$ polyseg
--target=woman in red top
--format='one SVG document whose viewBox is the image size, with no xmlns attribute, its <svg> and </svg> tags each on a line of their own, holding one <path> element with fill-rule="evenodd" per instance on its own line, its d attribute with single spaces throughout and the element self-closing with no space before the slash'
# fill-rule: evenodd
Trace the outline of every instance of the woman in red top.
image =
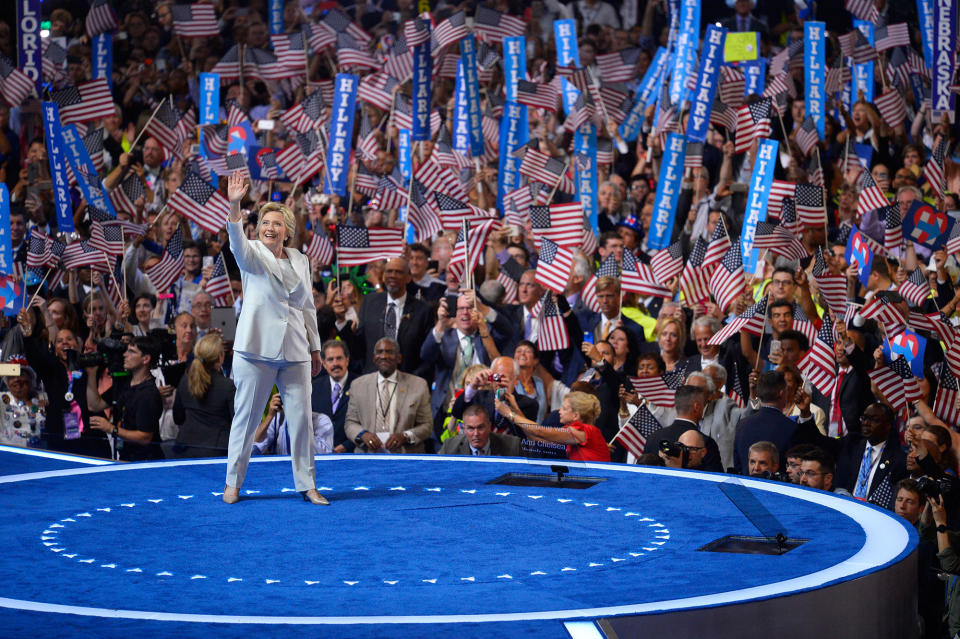
<svg viewBox="0 0 960 639">
<path fill-rule="evenodd" d="M 541 426 L 523 416 L 515 405 L 510 407 L 496 399 L 497 411 L 522 428 L 529 438 L 543 441 L 567 444 L 568 459 L 582 461 L 610 461 L 610 452 L 601 431 L 592 423 L 600 413 L 601 408 L 599 401 L 595 396 L 582 392 L 570 392 L 564 399 L 559 414 L 561 426 L 557 428 Z M 508 401 L 515 404 L 515 399 L 508 395 Z"/>
</svg>

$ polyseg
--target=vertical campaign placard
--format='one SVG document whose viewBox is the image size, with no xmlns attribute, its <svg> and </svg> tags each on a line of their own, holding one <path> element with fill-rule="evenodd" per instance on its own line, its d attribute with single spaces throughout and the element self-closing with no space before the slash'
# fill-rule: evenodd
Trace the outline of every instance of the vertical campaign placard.
<svg viewBox="0 0 960 639">
<path fill-rule="evenodd" d="M 336 75 L 333 108 L 328 137 L 328 147 L 326 167 L 327 177 L 325 184 L 331 194 L 346 195 L 347 175 L 353 134 L 358 78 L 355 74 L 340 73 Z"/>
<path fill-rule="evenodd" d="M 764 58 L 758 58 L 757 60 L 744 62 L 742 67 L 745 79 L 744 96 L 756 95 L 762 95 L 765 87 L 765 80 L 767 65 L 767 60 Z"/>
<path fill-rule="evenodd" d="M 823 22 L 809 21 L 804 24 L 804 59 L 805 89 L 805 113 L 807 117 L 812 117 L 817 127 L 819 138 L 824 139 L 825 113 L 825 78 L 824 55 L 825 26 Z"/>
<path fill-rule="evenodd" d="M 921 35 L 924 61 L 927 69 L 933 69 L 933 64 L 934 20 L 932 4 L 933 0 L 916 0 L 918 18 Z"/>
<path fill-rule="evenodd" d="M 661 165 L 653 211 L 646 248 L 653 250 L 665 249 L 670 244 L 681 186 L 681 181 L 684 168 L 686 138 L 683 134 L 669 133 L 667 137 L 661 160 Z"/>
<path fill-rule="evenodd" d="M 700 20 L 700 0 L 681 0 L 677 37 L 676 58 L 676 63 L 673 67 L 670 84 L 670 93 L 671 103 L 679 105 L 684 98 L 687 92 L 685 83 L 695 66 Z"/>
<path fill-rule="evenodd" d="M 269 11 L 270 33 L 275 35 L 283 33 L 284 29 L 284 0 L 270 0 L 269 7 Z"/>
<path fill-rule="evenodd" d="M 529 141 L 529 125 L 527 113 L 527 106 L 507 101 L 504 106 L 504 112 L 500 124 L 498 185 L 497 194 L 497 209 L 503 212 L 503 198 L 506 193 L 519 187 L 521 180 L 519 169 L 522 160 L 513 154 Z"/>
<path fill-rule="evenodd" d="M 571 19 L 554 20 L 554 32 L 558 66 L 566 66 L 573 65 L 579 68 L 580 64 L 576 33 L 575 21 Z M 571 113 L 571 108 L 579 95 L 579 91 L 565 78 L 561 78 L 561 87 L 564 109 L 567 113 Z"/>
<path fill-rule="evenodd" d="M 712 108 L 717 90 L 719 77 L 719 69 L 723 62 L 723 55 L 726 33 L 726 29 L 711 24 L 707 29 L 704 40 L 702 56 L 697 85 L 694 94 L 687 127 L 687 135 L 690 142 L 705 142 Z"/>
<path fill-rule="evenodd" d="M 432 76 L 432 63 L 430 38 L 427 41 L 413 48 L 412 105 L 412 139 L 416 141 L 431 140 L 430 119 L 430 114 L 432 98 L 431 80 Z M 428 31 L 430 27 L 428 22 L 424 22 Z"/>
<path fill-rule="evenodd" d="M 464 89 L 466 94 L 469 129 L 470 148 L 473 157 L 478 158 L 482 157 L 484 152 L 484 142 L 482 132 L 482 117 L 480 104 L 476 49 L 476 41 L 473 34 L 469 34 L 460 41 L 461 57 L 463 72 Z"/>
<path fill-rule="evenodd" d="M 38 88 L 42 81 L 42 62 L 41 58 L 42 48 L 40 34 L 41 10 L 41 0 L 16 0 L 17 10 L 17 26 L 19 63 L 18 68 L 34 81 Z"/>
<path fill-rule="evenodd" d="M 75 125 L 71 124 L 61 127 L 61 133 L 64 152 L 86 202 L 116 217 L 116 211 L 103 188 L 95 166 L 89 154 Z"/>
<path fill-rule="evenodd" d="M 10 197 L 7 185 L 3 182 L 0 182 L 0 273 L 5 274 L 11 274 L 13 265 L 11 239 L 10 234 Z"/>
<path fill-rule="evenodd" d="M 596 128 L 591 125 L 584 125 L 575 137 L 574 144 L 574 162 L 577 192 L 577 196 L 587 214 L 590 225 L 594 232 L 598 233 L 598 207 L 597 196 L 598 184 L 597 161 L 597 135 Z"/>
<path fill-rule="evenodd" d="M 506 102 L 517 102 L 517 85 L 519 80 L 525 79 L 526 71 L 526 50 L 525 37 L 508 37 L 503 40 L 503 50 L 504 86 Z"/>
<path fill-rule="evenodd" d="M 872 103 L 874 99 L 874 61 L 869 61 L 864 63 L 854 65 L 852 77 L 853 75 L 854 86 L 853 97 L 855 101 L 859 99 L 859 95 L 862 90 L 864 98 L 867 103 Z M 870 22 L 854 19 L 854 27 L 861 31 L 871 45 L 874 45 L 874 25 Z"/>
<path fill-rule="evenodd" d="M 468 105 L 463 77 L 463 62 L 462 58 L 457 61 L 457 74 L 455 82 L 453 135 L 453 148 L 465 156 L 469 157 L 470 142 Z"/>
<path fill-rule="evenodd" d="M 412 173 L 411 131 L 408 129 L 398 129 L 398 154 L 399 166 L 402 177 L 406 181 L 410 180 Z"/>
<path fill-rule="evenodd" d="M 217 73 L 201 73 L 199 76 L 199 97 L 200 101 L 199 108 L 199 125 L 215 124 L 219 121 L 220 87 L 220 75 Z"/>
<path fill-rule="evenodd" d="M 778 144 L 777 140 L 762 139 L 758 146 L 757 157 L 753 168 L 745 210 L 744 222 L 741 235 L 741 246 L 745 273 L 755 273 L 759 256 L 753 249 L 753 242 L 757 223 L 766 220 L 768 203 L 778 152 Z"/>
<path fill-rule="evenodd" d="M 112 91 L 113 85 L 112 81 L 113 59 L 113 48 L 112 35 L 108 33 L 104 33 L 92 37 L 92 57 L 93 79 L 106 79 L 107 83 Z"/>
<path fill-rule="evenodd" d="M 951 111 L 953 103 L 950 87 L 953 70 L 953 53 L 956 36 L 956 0 L 932 0 L 934 17 L 934 36 L 932 78 L 932 111 L 937 115 Z"/>
<path fill-rule="evenodd" d="M 656 88 L 662 84 L 662 74 L 665 67 L 667 56 L 667 48 L 659 47 L 650 65 L 646 71 L 637 90 L 634 105 L 622 124 L 618 128 L 619 135 L 626 141 L 630 142 L 635 140 L 642 124 L 645 109 L 654 99 L 656 95 Z"/>
<path fill-rule="evenodd" d="M 66 172 L 66 161 L 63 150 L 60 145 L 62 137 L 58 105 L 54 102 L 42 102 L 44 133 L 48 155 L 57 220 L 58 231 L 67 233 L 74 232 L 72 209 Z"/>
</svg>

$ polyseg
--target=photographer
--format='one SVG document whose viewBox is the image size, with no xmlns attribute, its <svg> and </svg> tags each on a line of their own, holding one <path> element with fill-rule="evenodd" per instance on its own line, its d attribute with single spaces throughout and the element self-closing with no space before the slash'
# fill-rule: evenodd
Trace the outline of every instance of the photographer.
<svg viewBox="0 0 960 639">
<path fill-rule="evenodd" d="M 668 440 L 660 440 L 659 447 L 659 455 L 667 468 L 680 468 L 696 470 L 714 470 L 703 466 L 708 451 L 706 437 L 698 430 L 691 429 L 683 432 L 675 443 Z"/>
<path fill-rule="evenodd" d="M 112 435 L 120 459 L 126 461 L 138 461 L 164 458 L 159 443 L 159 423 L 163 408 L 162 399 L 150 370 L 158 358 L 158 350 L 153 339 L 138 336 L 129 344 L 124 354 L 124 369 L 130 373 L 129 377 L 115 376 L 113 385 L 104 398 L 98 394 L 95 381 L 91 376 L 87 388 L 87 398 L 91 411 L 104 411 L 113 406 L 111 420 L 98 416 L 90 417 L 90 427 Z"/>
<path fill-rule="evenodd" d="M 931 518 L 935 529 L 937 548 L 937 556 L 941 570 L 948 574 L 946 584 L 947 616 L 948 636 L 953 637 L 960 631 L 960 590 L 958 576 L 960 572 L 960 558 L 956 550 L 959 540 L 956 533 L 951 531 L 947 523 L 949 518 L 944 499 L 927 495 L 927 507 L 921 519 L 921 537 L 928 537 L 931 530 L 929 525 Z M 937 628 L 929 628 L 925 636 L 936 636 Z"/>
<path fill-rule="evenodd" d="M 919 429 L 919 434 L 916 429 L 908 430 L 907 439 L 910 448 L 910 457 L 914 458 L 918 471 L 923 474 L 917 480 L 919 488 L 925 496 L 932 499 L 942 495 L 950 518 L 949 525 L 951 529 L 960 529 L 960 503 L 958 499 L 960 488 L 956 477 L 945 472 L 952 457 L 950 433 L 942 427 L 927 425 Z"/>
</svg>

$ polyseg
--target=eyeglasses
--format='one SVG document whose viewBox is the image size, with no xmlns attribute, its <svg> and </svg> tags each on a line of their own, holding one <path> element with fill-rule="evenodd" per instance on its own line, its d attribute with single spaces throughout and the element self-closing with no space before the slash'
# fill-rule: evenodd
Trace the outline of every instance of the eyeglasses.
<svg viewBox="0 0 960 639">
<path fill-rule="evenodd" d="M 801 477 L 815 478 L 823 475 L 824 473 L 818 471 L 810 470 L 804 470 L 799 473 Z"/>
<path fill-rule="evenodd" d="M 890 175 L 886 172 L 878 172 L 873 176 L 877 179 L 887 179 Z"/>
</svg>

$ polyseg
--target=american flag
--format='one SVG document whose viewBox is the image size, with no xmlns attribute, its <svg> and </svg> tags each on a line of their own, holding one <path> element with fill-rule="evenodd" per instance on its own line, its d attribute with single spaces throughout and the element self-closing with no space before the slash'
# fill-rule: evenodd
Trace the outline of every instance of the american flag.
<svg viewBox="0 0 960 639">
<path fill-rule="evenodd" d="M 537 149 L 528 146 L 520 166 L 520 173 L 535 181 L 542 182 L 552 188 L 558 185 L 560 190 L 569 193 L 574 192 L 575 188 L 572 181 L 566 175 L 566 164 L 541 152 Z"/>
<path fill-rule="evenodd" d="M 929 298 L 931 292 L 929 283 L 925 274 L 922 268 L 918 266 L 912 271 L 904 282 L 899 286 L 898 291 L 905 300 L 910 304 L 918 307 L 922 306 L 925 300 Z"/>
<path fill-rule="evenodd" d="M 335 32 L 348 34 L 359 43 L 362 47 L 366 47 L 372 42 L 372 37 L 357 24 L 352 21 L 349 16 L 340 10 L 334 8 L 327 11 L 326 15 L 321 18 L 321 22 Z"/>
<path fill-rule="evenodd" d="M 821 327 L 806 354 L 798 361 L 797 366 L 804 374 L 807 379 L 826 397 L 831 397 L 836 379 L 836 371 L 834 327 L 828 311 L 824 316 Z"/>
<path fill-rule="evenodd" d="M 642 50 L 634 47 L 612 53 L 597 55 L 596 62 L 598 73 L 605 82 L 628 82 L 635 77 L 635 68 Z"/>
<path fill-rule="evenodd" d="M 565 128 L 569 131 L 574 131 L 578 129 L 584 124 L 592 120 L 595 115 L 595 108 L 588 94 L 580 93 L 571 108 L 564 123 Z"/>
<path fill-rule="evenodd" d="M 533 107 L 547 110 L 551 112 L 556 112 L 557 108 L 558 93 L 549 85 L 540 84 L 520 79 L 517 84 L 517 102 L 523 104 Z"/>
<path fill-rule="evenodd" d="M 905 357 L 900 356 L 876 369 L 869 371 L 868 376 L 877 387 L 880 393 L 896 411 L 904 410 L 908 404 L 923 398 L 919 385 L 911 370 L 910 366 Z"/>
<path fill-rule="evenodd" d="M 739 154 L 748 150 L 755 139 L 769 137 L 773 131 L 770 122 L 771 102 L 770 98 L 763 98 L 758 101 L 743 106 L 738 109 L 736 130 L 735 153 Z"/>
<path fill-rule="evenodd" d="M 642 296 L 655 296 L 669 299 L 673 297 L 673 292 L 657 281 L 652 269 L 649 265 L 638 262 L 632 253 L 624 250 L 621 277 L 621 284 L 624 291 L 637 293 Z"/>
<path fill-rule="evenodd" d="M 950 371 L 948 366 L 940 362 L 934 364 L 939 366 L 939 384 L 933 408 L 934 413 L 950 427 L 955 429 L 960 423 L 960 385 L 955 375 Z"/>
<path fill-rule="evenodd" d="M 321 91 L 314 91 L 299 103 L 289 108 L 280 115 L 280 119 L 288 129 L 302 133 L 306 133 L 315 129 L 323 123 L 325 104 Z"/>
<path fill-rule="evenodd" d="M 308 24 L 301 24 L 301 29 L 308 41 L 314 55 L 319 55 L 327 48 L 335 47 L 337 38 L 337 33 L 323 23 Z"/>
<path fill-rule="evenodd" d="M 612 251 L 600 265 L 596 272 L 587 280 L 581 292 L 582 297 L 584 304 L 594 312 L 599 313 L 601 309 L 598 302 L 596 294 L 596 285 L 599 278 L 604 277 L 620 278 L 620 268 Z"/>
<path fill-rule="evenodd" d="M 829 94 L 834 94 L 842 91 L 845 85 L 851 81 L 851 74 L 850 67 L 846 66 L 840 67 L 828 67 L 826 71 L 825 84 L 825 91 Z"/>
<path fill-rule="evenodd" d="M 42 38 L 42 75 L 44 79 L 53 83 L 58 84 L 65 77 L 67 53 L 66 49 L 52 38 Z"/>
<path fill-rule="evenodd" d="M 780 223 L 784 229 L 796 236 L 802 235 L 802 226 L 797 218 L 796 211 L 795 199 L 791 197 L 783 198 L 779 217 Z"/>
<path fill-rule="evenodd" d="M 910 46 L 910 39 L 909 28 L 906 23 L 899 23 L 877 27 L 874 34 L 875 49 L 880 52 L 899 46 Z"/>
<path fill-rule="evenodd" d="M 501 42 L 505 37 L 515 37 L 523 35 L 526 29 L 526 24 L 521 18 L 503 13 L 480 4 L 475 11 L 473 32 L 478 38 L 492 44 Z"/>
<path fill-rule="evenodd" d="M 719 100 L 720 99 L 716 97 L 710 115 L 710 123 L 715 125 L 724 127 L 728 133 L 732 133 L 736 131 L 737 123 L 737 114 L 736 110 Z"/>
<path fill-rule="evenodd" d="M 896 87 L 888 87 L 890 88 L 879 96 L 875 98 L 874 103 L 884 120 L 889 126 L 894 128 L 898 126 L 903 125 L 907 117 L 905 105 L 902 97 L 899 91 Z"/>
<path fill-rule="evenodd" d="M 815 122 L 812 117 L 807 117 L 796 133 L 795 139 L 803 154 L 806 155 L 814 148 L 819 140 L 819 136 Z"/>
<path fill-rule="evenodd" d="M 337 240 L 338 262 L 339 266 L 355 266 L 383 259 L 391 259 L 400 256 L 403 252 L 403 237 L 401 229 L 372 228 L 344 225 L 337 225 Z"/>
<path fill-rule="evenodd" d="M 79 241 L 67 245 L 64 250 L 61 257 L 64 269 L 72 270 L 99 265 L 103 262 L 104 255 L 102 251 L 90 245 L 89 241 Z"/>
<path fill-rule="evenodd" d="M 440 23 L 433 32 L 433 39 L 432 48 L 434 52 L 439 52 L 441 49 L 457 42 L 468 34 L 466 23 L 466 16 L 463 11 L 459 11 Z"/>
<path fill-rule="evenodd" d="M 101 268 L 96 270 L 100 271 L 104 289 L 115 308 L 119 307 L 125 296 L 125 291 L 121 290 L 123 279 L 123 259 L 120 255 L 110 258 L 104 255 L 104 261 L 109 268 L 109 272 L 105 272 L 106 269 Z"/>
<path fill-rule="evenodd" d="M 431 33 L 429 22 L 420 17 L 416 17 L 405 22 L 403 34 L 405 38 L 407 46 L 411 48 L 421 45 L 429 41 Z"/>
<path fill-rule="evenodd" d="M 716 301 L 722 312 L 726 312 L 732 302 L 743 292 L 745 283 L 740 242 L 735 242 L 715 269 L 710 280 L 710 288 Z"/>
<path fill-rule="evenodd" d="M 702 265 L 707 266 L 719 262 L 730 249 L 732 245 L 731 240 L 727 232 L 725 224 L 722 220 L 718 220 L 711 239 L 706 250 Z"/>
<path fill-rule="evenodd" d="M 368 116 L 364 115 L 361 120 L 358 136 L 357 150 L 364 161 L 371 162 L 376 161 L 379 148 L 379 144 L 377 135 L 378 130 L 373 127 Z"/>
<path fill-rule="evenodd" d="M 224 124 L 201 125 L 203 143 L 208 155 L 225 155 L 228 149 L 228 145 L 229 125 Z"/>
<path fill-rule="evenodd" d="M 87 149 L 88 154 L 93 162 L 95 167 L 98 172 L 103 171 L 105 167 L 104 158 L 104 150 L 103 143 L 104 131 L 103 126 L 95 129 L 91 129 L 83 138 L 84 147 Z"/>
<path fill-rule="evenodd" d="M 792 80 L 786 72 L 771 75 L 771 78 L 764 89 L 761 97 L 768 97 L 775 98 L 785 93 L 790 94 L 795 94 Z"/>
<path fill-rule="evenodd" d="M 277 62 L 286 70 L 289 77 L 306 74 L 307 64 L 307 38 L 303 31 L 295 31 L 287 34 L 275 34 L 270 36 Z"/>
<path fill-rule="evenodd" d="M 51 252 L 51 239 L 36 227 L 30 230 L 26 259 L 26 265 L 31 268 L 50 267 L 55 267 L 57 262 Z"/>
<path fill-rule="evenodd" d="M 697 238 L 680 278 L 679 287 L 688 305 L 692 305 L 710 297 L 710 279 L 717 264 L 704 266 L 704 260 L 706 255 L 707 243 L 701 238 Z"/>
<path fill-rule="evenodd" d="M 382 176 L 380 179 L 379 189 L 375 198 L 369 205 L 379 209 L 386 209 L 397 208 L 405 206 L 408 198 L 407 189 L 400 184 L 403 182 L 398 170 L 395 169 L 394 173 L 388 176 Z M 414 210 L 418 207 L 416 194 L 414 191 L 411 201 L 414 205 Z M 414 184 L 416 184 L 416 178 L 414 178 Z"/>
<path fill-rule="evenodd" d="M 741 331 L 745 331 L 751 334 L 759 336 L 763 330 L 765 324 L 768 298 L 764 297 L 729 322 L 709 340 L 708 344 L 720 346 L 728 339 Z"/>
<path fill-rule="evenodd" d="M 956 331 L 945 315 L 940 312 L 936 311 L 935 312 L 924 314 L 916 312 L 910 312 L 909 317 L 909 322 L 910 326 L 917 330 L 923 330 L 935 335 L 943 342 L 949 346 L 953 344 L 956 336 Z"/>
<path fill-rule="evenodd" d="M 417 241 L 423 242 L 443 232 L 443 225 L 437 211 L 430 205 L 424 193 L 422 185 L 414 179 L 410 188 L 410 201 L 409 222 L 414 227 Z"/>
<path fill-rule="evenodd" d="M 781 212 L 783 198 L 795 198 L 797 183 L 774 179 L 771 184 L 771 188 L 768 198 L 768 212 L 770 215 L 779 216 Z"/>
<path fill-rule="evenodd" d="M 357 99 L 364 101 L 384 111 L 390 111 L 394 102 L 396 88 L 401 82 L 386 73 L 372 73 L 361 78 L 357 93 Z"/>
<path fill-rule="evenodd" d="M 847 288 L 846 279 L 843 275 L 830 272 L 822 247 L 817 247 L 814 257 L 813 267 L 811 272 L 817 284 L 818 289 L 822 295 L 827 307 L 835 314 L 843 314 L 847 306 Z"/>
<path fill-rule="evenodd" d="M 936 194 L 942 199 L 945 194 L 944 169 L 946 154 L 947 138 L 942 136 L 934 149 L 933 154 L 924 167 L 923 174 Z"/>
<path fill-rule="evenodd" d="M 702 167 L 703 161 L 704 143 L 695 142 L 686 144 L 684 163 L 684 169 L 692 169 Z M 599 151 L 598 154 L 598 164 L 602 164 L 599 159 Z M 608 140 L 608 144 L 612 147 L 612 142 Z M 608 163 L 612 163 L 612 154 Z"/>
<path fill-rule="evenodd" d="M 404 35 L 402 33 L 397 35 L 396 39 L 388 51 L 384 51 L 384 62 L 383 69 L 387 74 L 401 82 L 405 82 L 411 80 L 413 69 L 413 56 L 409 49 Z"/>
<path fill-rule="evenodd" d="M 682 272 L 683 268 L 683 253 L 680 241 L 678 240 L 664 249 L 656 251 L 651 257 L 650 261 L 650 265 L 657 280 L 665 283 Z"/>
<path fill-rule="evenodd" d="M 827 216 L 824 189 L 820 186 L 807 183 L 798 183 L 794 190 L 795 209 L 800 223 L 819 227 L 825 225 Z"/>
<path fill-rule="evenodd" d="M 173 106 L 168 99 L 164 99 L 160 105 L 153 120 L 146 126 L 146 134 L 155 137 L 164 148 L 177 155 L 182 154 L 182 146 L 185 140 L 189 139 L 194 134 L 195 122 L 192 109 L 186 115 Z"/>
<path fill-rule="evenodd" d="M 578 201 L 564 204 L 552 204 L 548 206 L 530 206 L 530 215 L 534 237 L 537 241 L 546 237 L 561 246 L 574 248 L 579 247 L 582 241 L 583 217 L 583 210 L 582 203 Z"/>
<path fill-rule="evenodd" d="M 184 215 L 195 222 L 204 229 L 216 234 L 224 227 L 230 208 L 228 199 L 202 179 L 201 175 L 189 170 L 179 189 L 168 199 L 169 208 Z"/>
<path fill-rule="evenodd" d="M 448 267 L 457 277 L 460 282 L 465 281 L 464 274 L 468 272 L 472 273 L 478 265 L 491 231 L 499 224 L 499 220 L 489 218 L 472 226 L 470 222 L 461 223 Z M 466 239 L 463 235 L 466 230 Z"/>
<path fill-rule="evenodd" d="M 101 78 L 71 86 L 52 92 L 51 99 L 59 105 L 59 113 L 62 123 L 85 122 L 96 119 L 112 117 L 115 113 L 115 109 L 112 94 L 106 80 Z"/>
<path fill-rule="evenodd" d="M 526 269 L 521 265 L 511 256 L 506 262 L 499 267 L 496 279 L 505 287 L 505 294 L 503 303 L 510 304 L 514 304 L 518 302 L 518 285 L 521 277 Z"/>
<path fill-rule="evenodd" d="M 212 4 L 199 3 L 201 4 L 172 5 L 171 9 L 174 31 L 177 36 L 186 38 L 201 37 L 219 37 L 220 33 L 215 10 Z"/>
<path fill-rule="evenodd" d="M 899 202 L 893 202 L 892 204 L 878 209 L 878 219 L 884 223 L 884 249 L 889 252 L 901 246 L 902 242 L 902 219 Z"/>
<path fill-rule="evenodd" d="M 570 345 L 570 335 L 563 318 L 558 309 L 553 292 L 547 290 L 541 299 L 540 304 L 539 330 L 537 337 L 537 345 L 540 352 L 567 349 Z"/>
<path fill-rule="evenodd" d="M 864 319 L 877 319 L 883 326 L 888 338 L 892 338 L 901 333 L 905 330 L 906 319 L 900 309 L 885 296 L 876 296 L 866 302 L 860 312 Z"/>
<path fill-rule="evenodd" d="M 214 268 L 210 277 L 204 290 L 214 298 L 215 305 L 220 306 L 230 306 L 231 290 L 229 278 L 221 250 L 214 262 Z"/>
<path fill-rule="evenodd" d="M 726 105 L 735 108 L 739 107 L 744 103 L 745 77 L 742 71 L 724 65 L 721 69 L 721 76 L 718 88 L 719 101 Z"/>
<path fill-rule="evenodd" d="M 322 265 L 329 265 L 334 262 L 335 254 L 334 248 L 330 241 L 322 232 L 314 231 L 311 235 L 311 240 L 303 249 L 303 253 L 312 261 L 317 262 Z"/>
<path fill-rule="evenodd" d="M 90 232 L 89 245 L 109 255 L 118 256 L 123 254 L 125 243 L 124 245 L 123 229 L 119 225 L 104 221 L 92 221 Z"/>
<path fill-rule="evenodd" d="M 345 33 L 339 33 L 337 43 L 337 58 L 340 65 L 346 67 L 350 66 L 374 69 L 378 69 L 382 66 L 366 49 L 350 35 Z"/>
<path fill-rule="evenodd" d="M 358 165 L 354 186 L 357 191 L 369 196 L 375 196 L 380 186 L 380 177 L 367 169 L 365 165 L 362 163 Z"/>
<path fill-rule="evenodd" d="M 859 19 L 869 22 L 875 25 L 879 18 L 879 13 L 876 7 L 874 0 L 844 0 L 844 8 Z"/>
<path fill-rule="evenodd" d="M 241 69 L 238 45 L 232 45 L 226 52 L 217 64 L 211 70 L 211 72 L 220 74 L 221 80 L 234 79 L 239 78 Z"/>
<path fill-rule="evenodd" d="M 435 208 L 444 229 L 449 230 L 458 230 L 462 220 L 475 221 L 482 221 L 490 218 L 486 211 L 467 202 L 463 202 L 440 191 L 433 191 Z"/>
<path fill-rule="evenodd" d="M 113 31 L 117 28 L 117 17 L 115 12 L 107 0 L 94 0 L 87 14 L 85 22 L 85 28 L 87 36 L 91 38 L 97 35 Z"/>
<path fill-rule="evenodd" d="M 573 255 L 572 250 L 559 246 L 547 238 L 542 238 L 538 264 L 536 271 L 536 281 L 546 288 L 562 294 L 568 282 L 573 265 Z"/>
<path fill-rule="evenodd" d="M 639 407 L 631 418 L 620 430 L 614 439 L 633 455 L 638 458 L 644 454 L 647 438 L 662 428 L 661 425 L 644 404 Z"/>
<path fill-rule="evenodd" d="M 279 166 L 276 160 L 275 150 L 269 148 L 265 148 L 257 153 L 255 160 L 260 166 L 261 176 L 267 179 L 278 179 L 280 176 Z"/>
<path fill-rule="evenodd" d="M 276 154 L 276 160 L 286 176 L 297 184 L 301 183 L 308 179 L 324 166 L 323 150 L 317 132 L 313 130 L 306 133 L 294 133 L 292 143 Z"/>
<path fill-rule="evenodd" d="M 442 166 L 447 166 L 458 170 L 471 168 L 473 165 L 465 156 L 453 148 L 451 136 L 449 129 L 445 126 L 440 129 L 437 137 L 432 154 L 438 164 Z"/>
<path fill-rule="evenodd" d="M 675 390 L 683 383 L 684 371 L 678 370 L 673 372 L 668 372 L 661 376 L 643 377 L 645 378 L 630 377 L 630 381 L 634 388 L 640 396 L 646 399 L 649 403 L 664 407 L 671 408 L 675 407 Z"/>
<path fill-rule="evenodd" d="M 882 209 L 889 206 L 890 202 L 881 188 L 877 185 L 869 171 L 863 171 L 860 175 L 860 195 L 858 201 L 858 214 L 862 216 L 869 211 L 877 209 Z"/>
<path fill-rule="evenodd" d="M 165 292 L 172 286 L 174 282 L 182 276 L 184 266 L 182 232 L 179 225 L 167 243 L 159 262 L 146 270 L 146 274 L 150 279 L 157 291 Z"/>
<path fill-rule="evenodd" d="M 824 174 L 819 153 L 816 153 L 811 156 L 807 170 L 810 182 L 815 185 L 821 187 L 825 187 Z"/>
<path fill-rule="evenodd" d="M 258 48 L 250 47 L 244 49 L 244 72 L 249 74 L 249 76 L 263 81 L 280 80 L 297 74 L 291 74 L 278 60 L 272 53 Z"/>
<path fill-rule="evenodd" d="M 110 194 L 111 200 L 117 209 L 133 215 L 137 215 L 137 208 L 135 204 L 138 199 L 143 198 L 145 204 L 145 193 L 143 181 L 136 173 L 131 171 L 118 187 L 113 190 Z"/>
<path fill-rule="evenodd" d="M 842 54 L 847 57 L 852 58 L 854 64 L 862 64 L 871 61 L 876 60 L 877 56 L 876 50 L 872 47 L 867 39 L 859 29 L 854 29 L 848 33 L 838 37 L 839 42 Z"/>
</svg>

